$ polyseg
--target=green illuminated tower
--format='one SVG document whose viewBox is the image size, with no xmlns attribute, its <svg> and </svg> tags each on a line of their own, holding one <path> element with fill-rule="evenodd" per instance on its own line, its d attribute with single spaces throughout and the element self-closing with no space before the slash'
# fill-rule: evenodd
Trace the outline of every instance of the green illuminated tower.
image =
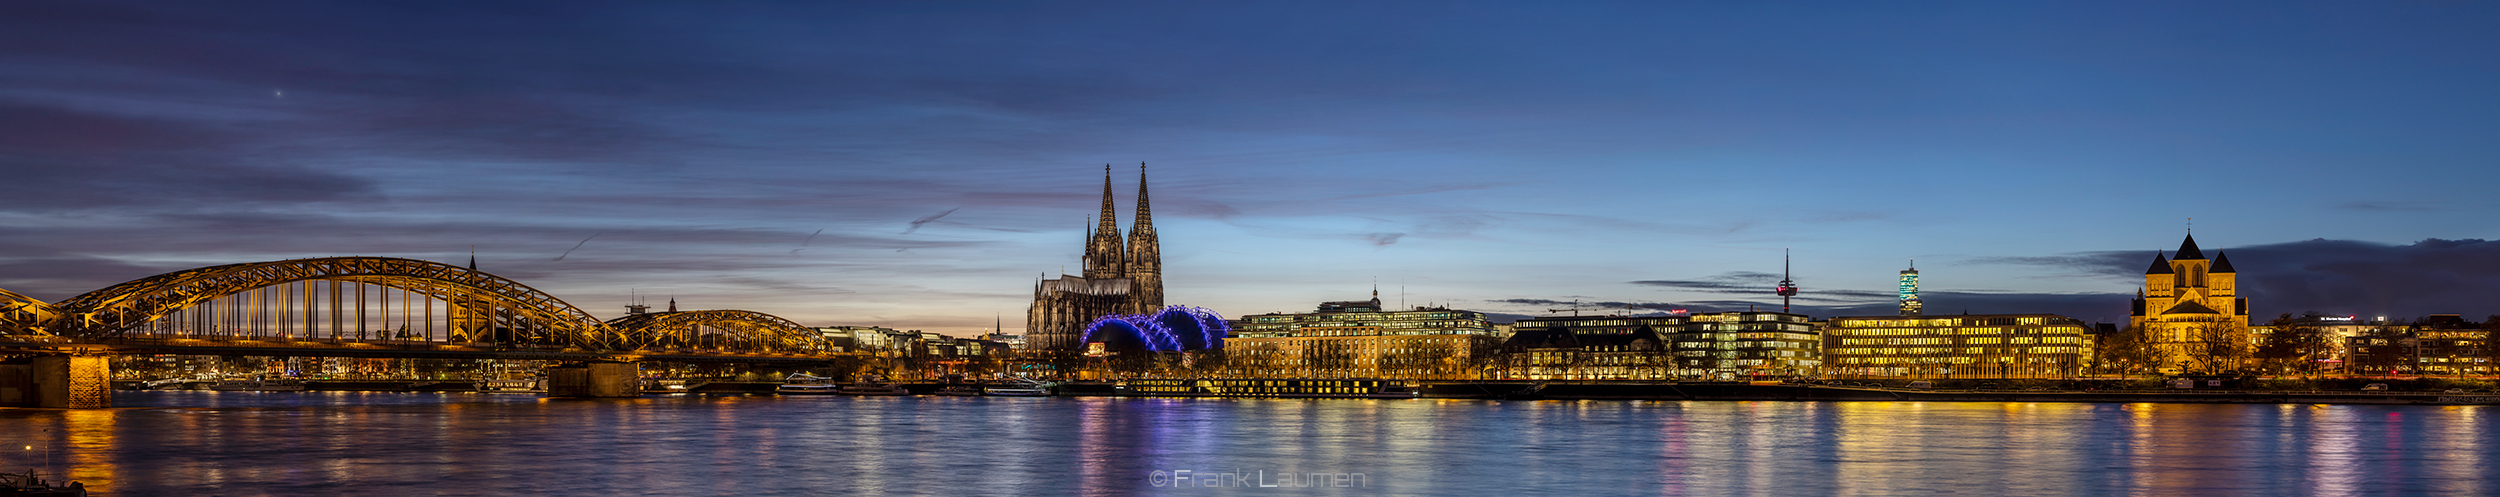
<svg viewBox="0 0 2500 497">
<path fill-rule="evenodd" d="M 1915 269 L 1914 258 L 1909 268 L 1899 272 L 1899 282 L 1900 316 L 1918 316 L 1923 314 L 1923 304 L 1918 294 L 1918 288 L 1919 272 Z"/>
</svg>

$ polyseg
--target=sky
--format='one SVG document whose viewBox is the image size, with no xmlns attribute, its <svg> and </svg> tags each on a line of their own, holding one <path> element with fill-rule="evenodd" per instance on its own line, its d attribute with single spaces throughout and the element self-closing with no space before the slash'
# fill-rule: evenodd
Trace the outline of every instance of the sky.
<svg viewBox="0 0 2500 497">
<path fill-rule="evenodd" d="M 2174 249 L 2191 228 L 2205 251 L 2231 254 L 2254 314 L 2500 315 L 2500 223 L 2485 187 L 2500 179 L 2500 4 L 2459 2 L 606 2 L 193 2 L 29 1 L 0 4 L 0 288 L 51 301 L 149 275 L 207 265 L 325 256 L 393 256 L 478 265 L 611 319 L 637 294 L 694 309 L 752 309 L 815 325 L 872 325 L 970 335 L 1000 323 L 1018 333 L 1037 278 L 1078 269 L 1108 164 L 1126 228 L 1144 162 L 1163 251 L 1168 300 L 1235 316 L 1309 308 L 1378 291 L 1390 305 L 1444 305 L 1515 318 L 1578 305 L 1587 313 L 1774 309 L 1785 250 L 1800 312 L 1817 316 L 1890 314 L 1895 273 L 1916 260 L 1930 313 L 2053 313 L 2119 323 L 2155 252 Z"/>
</svg>

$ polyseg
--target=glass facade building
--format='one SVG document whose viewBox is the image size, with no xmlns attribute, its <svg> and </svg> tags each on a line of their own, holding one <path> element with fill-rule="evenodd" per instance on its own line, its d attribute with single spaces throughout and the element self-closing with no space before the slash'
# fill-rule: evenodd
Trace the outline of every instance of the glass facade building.
<svg viewBox="0 0 2500 497">
<path fill-rule="evenodd" d="M 1833 317 L 1825 330 L 1828 375 L 1843 378 L 1976 378 L 1988 377 L 2035 378 L 2065 377 L 2083 374 L 2091 364 L 2095 340 L 2090 325 L 2074 318 L 2048 314 L 2004 315 Z"/>
</svg>

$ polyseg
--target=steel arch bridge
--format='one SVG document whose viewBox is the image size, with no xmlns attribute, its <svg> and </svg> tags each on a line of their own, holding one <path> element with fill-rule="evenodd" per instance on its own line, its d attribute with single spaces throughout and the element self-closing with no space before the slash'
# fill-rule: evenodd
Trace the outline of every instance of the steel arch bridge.
<svg viewBox="0 0 2500 497">
<path fill-rule="evenodd" d="M 811 329 L 777 316 L 745 310 L 701 310 L 693 311 L 632 314 L 606 322 L 637 349 L 746 350 L 800 350 L 833 351 L 833 343 Z"/>
<path fill-rule="evenodd" d="M 0 336 L 0 348 L 73 348 L 92 352 L 379 357 L 516 357 L 564 359 L 807 361 L 844 356 L 817 332 L 782 318 L 753 311 L 699 311 L 639 314 L 604 322 L 565 301 L 515 281 L 460 266 L 412 259 L 380 257 L 331 257 L 211 266 L 140 278 L 51 304 L 0 289 Z"/>
<path fill-rule="evenodd" d="M 47 328 L 58 318 L 59 314 L 55 307 L 42 301 L 0 288 L 0 334 L 21 334 L 43 336 L 52 335 Z"/>
</svg>

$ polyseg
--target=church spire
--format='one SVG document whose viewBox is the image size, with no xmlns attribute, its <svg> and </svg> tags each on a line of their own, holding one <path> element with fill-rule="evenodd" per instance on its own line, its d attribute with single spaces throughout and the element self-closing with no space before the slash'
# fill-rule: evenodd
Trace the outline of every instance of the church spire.
<svg viewBox="0 0 2500 497">
<path fill-rule="evenodd" d="M 1136 300 L 1136 313 L 1144 314 L 1154 312 L 1163 307 L 1163 286 L 1160 277 L 1160 259 L 1158 234 L 1152 222 L 1146 174 L 1145 163 L 1141 162 L 1136 208 L 1127 245 L 1126 276 L 1132 280 L 1132 294 Z"/>
<path fill-rule="evenodd" d="M 1116 223 L 1113 186 L 1110 167 L 1107 163 L 1105 169 L 1105 179 L 1098 223 L 1096 229 L 1098 233 L 1110 233 L 1116 236 L 1119 230 Z"/>
<path fill-rule="evenodd" d="M 1088 279 L 1102 279 L 1119 278 L 1125 276 L 1126 249 L 1117 225 L 1110 169 L 1110 164 L 1105 164 L 1105 183 L 1099 215 L 1087 246 L 1084 270 L 1084 277 Z"/>
<path fill-rule="evenodd" d="M 1137 233 L 1146 233 L 1150 241 L 1153 230 L 1150 211 L 1145 164 L 1140 162 L 1140 178 L 1135 216 L 1131 226 L 1132 238 L 1138 238 Z M 1106 200 L 1106 209 L 1108 209 L 1109 202 Z M 1136 248 L 1132 245 L 1132 251 Z"/>
</svg>

